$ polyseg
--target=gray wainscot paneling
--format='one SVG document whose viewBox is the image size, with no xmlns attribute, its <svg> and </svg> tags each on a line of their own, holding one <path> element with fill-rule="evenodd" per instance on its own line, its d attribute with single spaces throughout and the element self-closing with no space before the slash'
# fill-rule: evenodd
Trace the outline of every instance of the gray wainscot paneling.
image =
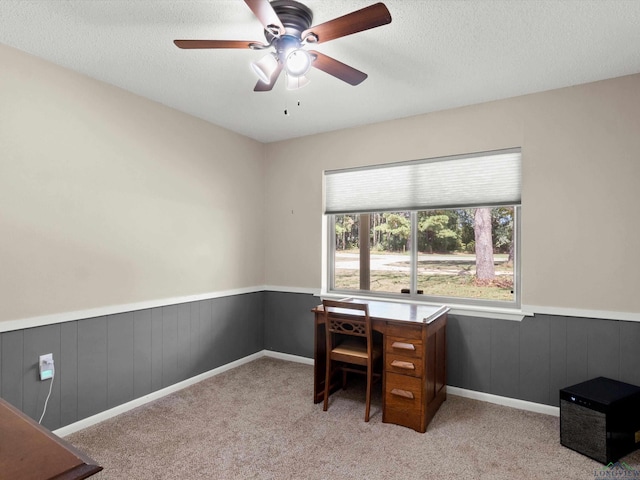
<svg viewBox="0 0 640 480">
<path fill-rule="evenodd" d="M 134 326 L 133 322 L 134 316 L 133 312 L 107 316 L 107 405 L 109 409 L 132 400 L 134 396 L 134 373 L 135 369 L 134 358 Z"/>
<path fill-rule="evenodd" d="M 158 307 L 151 310 L 151 373 L 152 391 L 156 391 L 162 388 L 163 335 L 162 307 Z"/>
<path fill-rule="evenodd" d="M 519 324 L 519 362 L 520 366 L 519 377 L 519 387 L 518 398 L 537 403 L 550 404 L 550 349 L 549 318 L 541 316 L 525 317 Z"/>
<path fill-rule="evenodd" d="M 60 426 L 66 425 L 76 422 L 78 417 L 78 323 L 77 321 L 62 323 L 60 327 L 61 350 L 60 355 L 60 370 L 56 377 L 60 379 Z"/>
<path fill-rule="evenodd" d="M 600 319 L 567 317 L 548 315 L 535 315 L 516 322 L 492 319 L 489 326 L 484 320 L 471 317 L 450 316 L 448 338 L 449 385 L 554 406 L 559 406 L 559 389 L 599 376 L 604 376 L 640 385 L 640 352 L 637 347 L 640 340 L 640 323 Z M 491 364 L 487 371 L 480 372 L 481 367 L 486 364 L 486 348 L 490 349 Z M 479 328 L 490 329 L 491 345 L 487 347 L 486 334 L 479 334 Z M 490 389 L 485 388 L 487 374 L 490 380 Z"/>
<path fill-rule="evenodd" d="M 620 322 L 620 380 L 629 383 L 636 385 L 640 385 L 640 323 L 636 322 Z"/>
<path fill-rule="evenodd" d="M 152 311 L 148 309 L 134 312 L 133 315 L 133 397 L 138 398 L 152 392 L 152 333 Z"/>
<path fill-rule="evenodd" d="M 270 291 L 265 293 L 264 313 L 265 317 L 265 349 L 310 358 L 314 357 L 314 314 L 310 311 L 321 303 L 320 297 L 310 294 L 296 294 Z"/>
<path fill-rule="evenodd" d="M 520 324 L 516 322 L 493 320 L 491 324 L 491 393 L 502 396 L 511 397 L 517 397 L 519 392 L 520 378 Z"/>
<path fill-rule="evenodd" d="M 85 320 L 78 321 L 78 420 L 97 414 L 107 409 L 107 317 L 103 316 Z"/>
<path fill-rule="evenodd" d="M 602 376 L 618 380 L 620 379 L 620 324 L 623 322 L 607 320 L 586 319 L 587 323 L 588 339 L 588 349 L 587 376 L 591 378 Z"/>
<path fill-rule="evenodd" d="M 558 316 L 552 317 L 547 316 L 549 327 L 549 404 L 555 406 L 559 406 L 559 390 L 569 385 L 567 378 L 567 318 Z"/>
<path fill-rule="evenodd" d="M 92 318 L 21 330 L 0 333 L 0 395 L 37 421 L 42 413 L 51 380 L 40 381 L 38 375 L 39 354 L 54 353 L 55 377 L 43 425 L 50 429 L 57 429 L 246 356 L 264 350 L 264 292 L 246 294 Z"/>
<path fill-rule="evenodd" d="M 487 318 L 449 315 L 452 317 L 457 317 L 461 330 L 461 342 L 459 346 L 462 350 L 462 354 L 465 361 L 463 365 L 462 379 L 464 388 L 487 393 L 491 392 L 491 370 L 492 320 Z M 454 355 L 458 353 L 454 350 L 450 355 Z"/>
<path fill-rule="evenodd" d="M 178 367 L 178 318 L 177 314 L 178 310 L 177 305 L 171 305 L 162 308 L 162 388 L 167 387 L 177 382 L 179 378 Z"/>
<path fill-rule="evenodd" d="M 566 317 L 566 345 L 557 345 L 558 349 L 564 347 L 566 354 L 566 380 L 567 386 L 588 380 L 587 366 L 588 352 L 588 337 L 587 324 L 584 318 Z"/>
<path fill-rule="evenodd" d="M 23 406 L 23 388 L 25 377 L 23 365 L 24 359 L 23 353 L 24 347 L 24 330 L 5 332 L 1 334 L 0 342 L 2 346 L 0 362 L 1 377 L 2 383 L 2 395 L 5 400 L 12 404 L 17 408 L 22 410 Z M 33 361 L 37 364 L 38 358 Z"/>
</svg>

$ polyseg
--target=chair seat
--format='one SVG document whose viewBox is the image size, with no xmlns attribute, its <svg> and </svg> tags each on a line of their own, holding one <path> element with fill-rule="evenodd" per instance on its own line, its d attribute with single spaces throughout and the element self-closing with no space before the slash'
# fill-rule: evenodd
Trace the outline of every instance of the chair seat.
<svg viewBox="0 0 640 480">
<path fill-rule="evenodd" d="M 332 353 L 341 354 L 345 354 L 366 359 L 367 355 L 367 348 L 366 341 L 359 341 L 355 338 L 351 338 L 345 340 L 335 347 L 332 351 Z"/>
<path fill-rule="evenodd" d="M 366 340 L 362 341 L 356 338 L 350 338 L 345 340 L 331 350 L 331 359 L 339 361 L 345 361 L 362 365 L 366 365 L 367 361 L 367 349 Z M 382 350 L 380 345 L 374 344 L 372 351 L 372 359 L 376 359 L 382 356 Z"/>
</svg>

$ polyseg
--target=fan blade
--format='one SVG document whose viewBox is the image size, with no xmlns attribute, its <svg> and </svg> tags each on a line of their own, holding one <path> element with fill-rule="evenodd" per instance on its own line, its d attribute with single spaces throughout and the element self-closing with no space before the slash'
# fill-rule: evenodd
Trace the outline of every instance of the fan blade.
<svg viewBox="0 0 640 480">
<path fill-rule="evenodd" d="M 270 30 L 270 26 L 276 26 L 281 34 L 285 34 L 285 28 L 272 6 L 268 0 L 245 0 L 245 2 L 267 30 Z"/>
<path fill-rule="evenodd" d="M 313 61 L 312 66 L 329 74 L 354 86 L 359 84 L 365 80 L 369 75 L 330 57 L 315 51 L 310 51 L 309 53 L 317 58 Z"/>
<path fill-rule="evenodd" d="M 280 75 L 283 68 L 282 64 L 278 63 L 278 65 L 276 69 L 272 75 L 270 83 L 265 83 L 259 80 L 254 88 L 254 91 L 257 92 L 271 91 Z"/>
<path fill-rule="evenodd" d="M 263 44 L 259 42 L 239 40 L 174 40 L 174 44 L 178 47 L 184 49 L 247 49 L 251 48 L 251 45 L 258 45 L 262 46 Z"/>
<path fill-rule="evenodd" d="M 324 23 L 310 28 L 301 33 L 302 40 L 310 34 L 314 34 L 317 38 L 317 43 L 321 43 L 352 34 L 387 24 L 391 22 L 391 16 L 386 6 L 382 3 L 378 3 Z"/>
</svg>

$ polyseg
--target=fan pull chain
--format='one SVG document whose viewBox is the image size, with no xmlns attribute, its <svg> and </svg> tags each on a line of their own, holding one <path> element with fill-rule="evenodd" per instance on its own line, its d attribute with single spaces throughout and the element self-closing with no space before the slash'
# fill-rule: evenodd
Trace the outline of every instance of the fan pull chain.
<svg viewBox="0 0 640 480">
<path fill-rule="evenodd" d="M 284 115 L 286 116 L 290 116 L 290 113 L 288 108 L 285 104 Z M 301 106 L 301 102 L 299 101 L 297 101 L 297 106 L 299 107 Z"/>
</svg>

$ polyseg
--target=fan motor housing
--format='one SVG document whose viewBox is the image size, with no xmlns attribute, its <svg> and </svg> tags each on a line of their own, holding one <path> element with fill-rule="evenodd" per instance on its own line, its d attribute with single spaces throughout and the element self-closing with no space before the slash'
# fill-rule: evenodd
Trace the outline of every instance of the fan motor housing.
<svg viewBox="0 0 640 480">
<path fill-rule="evenodd" d="M 273 0 L 271 5 L 285 28 L 287 35 L 300 39 L 302 32 L 306 30 L 311 26 L 313 18 L 313 13 L 308 7 L 294 0 Z M 272 33 L 265 29 L 264 33 L 268 42 L 271 42 L 275 37 Z"/>
</svg>

